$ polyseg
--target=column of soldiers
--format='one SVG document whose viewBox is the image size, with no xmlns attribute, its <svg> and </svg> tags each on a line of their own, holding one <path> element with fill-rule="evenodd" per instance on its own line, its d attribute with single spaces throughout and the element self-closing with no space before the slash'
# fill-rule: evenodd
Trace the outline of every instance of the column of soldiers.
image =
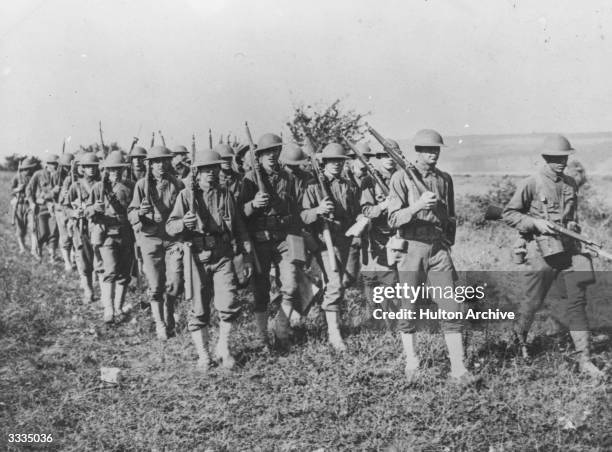
<svg viewBox="0 0 612 452">
<path fill-rule="evenodd" d="M 356 280 L 358 272 L 362 274 L 368 300 L 377 285 L 409 284 L 454 287 L 457 276 L 451 255 L 455 237 L 455 203 L 452 177 L 436 167 L 444 143 L 441 135 L 432 130 L 420 130 L 413 141 L 416 162 L 400 169 L 390 150 L 402 155 L 397 143 L 387 139 L 383 149 L 375 152 L 365 143 L 357 143 L 352 153 L 340 143 L 329 143 L 311 160 L 297 144 L 285 143 L 276 134 L 264 134 L 251 152 L 254 160 L 247 172 L 237 162 L 246 162 L 245 147 L 220 144 L 208 150 L 190 153 L 183 145 L 171 151 L 164 146 L 134 147 L 125 159 L 122 151 L 113 151 L 101 161 L 94 153 L 46 157 L 44 168 L 32 174 L 36 162 L 30 157 L 22 161 L 11 187 L 14 197 L 14 220 L 20 252 L 24 252 L 27 230 L 31 233 L 31 253 L 40 258 L 45 243 L 53 260 L 59 243 L 66 271 L 72 271 L 75 260 L 85 303 L 94 301 L 93 282 L 97 274 L 104 323 L 123 322 L 128 284 L 141 268 L 146 278 L 148 303 L 158 339 L 166 340 L 175 333 L 175 307 L 181 294 L 191 304 L 188 325 L 198 356 L 197 368 L 206 372 L 212 359 L 208 348 L 212 304 L 219 316 L 219 339 L 213 354 L 228 369 L 236 363 L 230 349 L 230 335 L 241 308 L 237 298 L 238 283 L 251 278 L 254 317 L 261 345 L 269 348 L 268 325 L 272 268 L 280 281 L 281 300 L 273 328 L 276 345 L 287 351 L 291 341 L 291 317 L 305 313 L 297 282 L 305 266 L 318 264 L 324 284 L 321 308 L 325 316 L 330 344 L 338 353 L 346 350 L 340 327 L 345 288 Z M 563 171 L 572 148 L 564 137 L 554 137 L 543 143 L 544 170 L 522 184 L 504 211 L 503 219 L 511 226 L 540 238 L 555 236 L 551 221 L 578 229 L 576 184 Z M 542 244 L 532 261 L 516 336 L 524 350 L 531 321 L 557 274 L 564 275 L 570 296 L 570 331 L 580 358 L 580 369 L 593 377 L 604 375 L 589 359 L 589 336 L 585 313 L 586 287 L 592 281 L 571 269 L 589 268 L 590 258 L 573 244 L 564 244 L 551 260 Z M 442 321 L 441 326 L 451 363 L 449 378 L 464 385 L 477 381 L 465 366 L 461 321 Z M 405 375 L 410 380 L 419 375 L 420 364 L 416 349 L 415 322 L 403 319 L 397 323 L 405 357 Z M 448 312 L 462 309 L 453 299 L 435 298 L 431 301 Z M 365 228 L 353 235 L 350 231 L 359 218 L 365 219 Z M 401 300 L 401 308 L 414 310 L 413 300 Z M 387 310 L 398 310 L 398 303 L 389 299 Z"/>
</svg>

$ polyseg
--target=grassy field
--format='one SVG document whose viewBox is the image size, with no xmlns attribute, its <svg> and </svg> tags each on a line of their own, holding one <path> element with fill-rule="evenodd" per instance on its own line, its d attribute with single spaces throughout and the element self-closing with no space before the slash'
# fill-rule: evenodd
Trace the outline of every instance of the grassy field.
<svg viewBox="0 0 612 452">
<path fill-rule="evenodd" d="M 357 289 L 349 292 L 343 332 L 350 352 L 336 355 L 326 343 L 324 323 L 315 311 L 297 331 L 292 352 L 286 355 L 269 355 L 255 345 L 255 326 L 246 306 L 231 344 L 240 364 L 232 373 L 215 368 L 205 377 L 193 371 L 196 357 L 183 323 L 178 336 L 165 343 L 157 342 L 150 318 L 136 310 L 123 325 L 102 327 L 100 304 L 82 305 L 75 275 L 64 275 L 61 265 L 39 265 L 29 257 L 18 255 L 7 216 L 0 217 L 0 253 L 3 257 L 0 281 L 0 449 L 20 450 L 24 447 L 8 443 L 8 433 L 51 433 L 54 442 L 28 448 L 51 450 L 255 450 L 304 451 L 325 450 L 452 451 L 456 450 L 487 451 L 547 450 L 581 451 L 612 450 L 612 401 L 610 383 L 595 383 L 575 373 L 570 342 L 538 336 L 535 358 L 525 362 L 506 347 L 508 324 L 479 325 L 470 335 L 469 356 L 473 371 L 484 377 L 483 385 L 465 390 L 447 383 L 445 375 L 449 368 L 440 334 L 420 333 L 420 351 L 426 370 L 422 379 L 408 385 L 403 378 L 400 340 L 368 320 L 372 307 Z M 483 195 L 482 185 L 493 186 L 497 179 L 458 178 L 457 183 L 458 204 L 463 212 L 453 255 L 459 270 L 499 270 L 501 277 L 490 281 L 490 301 L 512 309 L 521 297 L 521 285 L 509 260 L 507 247 L 516 235 L 502 225 L 481 225 L 476 196 L 495 199 L 491 193 Z M 598 328 L 610 332 L 610 295 L 598 285 L 588 312 Z M 611 374 L 612 343 L 598 345 L 593 359 Z M 122 378 L 118 386 L 101 383 L 99 370 L 102 366 L 121 368 Z M 540 313 L 534 329 L 534 337 L 547 329 L 547 312 Z M 586 225 L 586 231 L 610 242 L 609 230 Z M 133 290 L 127 299 L 135 304 L 145 295 Z M 8 207 L 7 190 L 0 193 L 0 206 Z M 0 187 L 8 186 L 9 174 L 1 174 Z M 598 270 L 610 270 L 598 262 Z"/>
</svg>

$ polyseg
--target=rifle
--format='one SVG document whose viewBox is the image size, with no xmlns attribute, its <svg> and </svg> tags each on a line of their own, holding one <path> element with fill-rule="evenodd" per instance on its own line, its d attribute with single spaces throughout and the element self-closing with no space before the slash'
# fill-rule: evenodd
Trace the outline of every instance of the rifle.
<svg viewBox="0 0 612 452">
<path fill-rule="evenodd" d="M 166 144 L 165 139 L 161 131 L 162 130 L 158 130 L 158 133 L 162 142 L 163 146 L 166 147 Z"/>
<path fill-rule="evenodd" d="M 364 156 L 354 144 L 348 140 L 345 136 L 341 136 L 347 145 L 351 148 L 358 158 L 364 165 L 367 171 L 379 186 L 385 197 L 389 196 L 389 189 L 387 185 L 382 178 L 380 173 L 370 162 L 366 160 Z"/>
<path fill-rule="evenodd" d="M 104 153 L 105 159 L 107 155 L 107 151 L 103 140 L 103 133 L 102 128 L 101 121 L 99 121 L 99 131 L 101 144 L 103 153 Z"/>
<path fill-rule="evenodd" d="M 132 151 L 136 144 L 138 143 L 139 139 L 137 136 L 134 136 L 132 140 L 128 154 Z"/>
<path fill-rule="evenodd" d="M 62 145 L 62 156 L 65 153 L 66 141 L 64 138 Z"/>
<path fill-rule="evenodd" d="M 582 243 L 586 249 L 593 253 L 596 256 L 612 261 L 612 253 L 604 250 L 602 244 L 595 242 L 587 237 L 573 231 L 555 223 L 550 220 L 551 228 L 557 233 L 573 239 Z M 497 206 L 491 205 L 487 207 L 484 217 L 485 220 L 500 220 L 502 217 L 503 208 Z"/>
<path fill-rule="evenodd" d="M 193 244 L 191 240 L 186 240 L 184 250 L 184 259 L 186 259 L 188 266 L 185 276 L 185 298 L 188 300 L 192 300 L 194 296 L 193 269 L 194 267 L 192 246 Z M 197 215 L 196 211 L 197 209 L 196 200 L 197 170 L 195 164 L 195 155 L 196 151 L 195 140 L 195 134 L 192 137 L 191 162 L 191 196 L 190 211 L 195 215 Z M 197 272 L 197 265 L 196 267 L 195 266 Z"/>
<path fill-rule="evenodd" d="M 91 262 L 91 251 L 87 244 L 87 240 L 84 239 L 87 238 L 87 231 L 84 223 L 85 219 L 83 218 L 77 218 L 77 234 L 74 235 L 75 241 L 74 245 L 76 249 L 82 246 L 86 258 L 88 262 Z M 78 196 L 79 208 L 83 208 L 83 200 L 81 188 L 79 184 L 75 182 L 76 163 L 76 159 L 71 162 L 71 185 L 75 187 L 77 191 Z"/>
<path fill-rule="evenodd" d="M 213 140 L 212 135 L 212 131 L 209 127 L 208 135 L 209 139 L 209 148 L 212 149 L 213 147 Z"/>
<path fill-rule="evenodd" d="M 403 159 L 402 157 L 391 144 L 374 129 L 370 125 L 366 124 L 369 133 L 382 145 L 384 149 L 400 168 L 402 168 L 410 180 L 417 188 L 420 194 L 427 191 L 431 191 L 427 187 L 414 172 L 414 166 Z"/>
<path fill-rule="evenodd" d="M 23 192 L 21 191 L 17 193 L 16 202 L 13 208 L 13 209 L 11 217 L 11 225 L 15 225 L 17 210 L 20 202 L 23 196 Z M 18 185 L 21 185 L 22 180 L 21 175 L 21 171 L 22 163 L 23 159 L 20 159 L 18 163 L 17 176 L 18 181 Z"/>
<path fill-rule="evenodd" d="M 255 180 L 257 184 L 259 191 L 267 195 L 268 191 L 263 181 L 259 166 L 256 159 L 255 154 L 255 145 L 252 138 L 249 127 L 247 122 L 245 120 L 245 125 L 246 133 L 249 144 L 249 153 L 250 157 Z"/>
<path fill-rule="evenodd" d="M 255 146 L 251 135 L 249 127 L 247 122 L 245 120 L 245 129 L 248 141 L 249 141 L 249 151 L 255 179 L 259 190 L 263 193 L 267 193 L 267 190 L 263 181 L 261 177 L 254 153 Z M 254 245 L 252 249 L 253 258 L 255 266 L 256 271 L 261 274 L 262 270 L 261 265 L 259 260 Z"/>
<path fill-rule="evenodd" d="M 307 154 L 310 160 L 320 189 L 323 194 L 323 199 L 333 199 L 330 192 L 323 175 L 322 174 L 315 157 L 315 149 L 312 141 L 308 133 L 304 131 L 305 136 L 304 141 L 304 149 L 308 148 Z M 329 226 L 330 221 L 333 221 L 333 212 L 326 217 L 323 217 L 323 229 L 322 233 L 324 241 L 328 251 L 328 256 L 330 265 L 330 269 L 335 273 L 338 269 L 334 247 Z M 319 202 L 322 202 L 319 197 Z"/>
<path fill-rule="evenodd" d="M 152 135 L 150 147 L 153 148 L 155 144 L 155 132 L 152 132 Z"/>
</svg>

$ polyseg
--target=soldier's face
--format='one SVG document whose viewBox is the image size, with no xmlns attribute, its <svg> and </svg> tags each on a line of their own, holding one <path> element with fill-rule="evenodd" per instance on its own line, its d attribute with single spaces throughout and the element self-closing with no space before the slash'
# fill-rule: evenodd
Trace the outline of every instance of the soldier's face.
<svg viewBox="0 0 612 452">
<path fill-rule="evenodd" d="M 271 149 L 261 152 L 258 157 L 260 164 L 266 169 L 272 169 L 276 167 L 278 163 L 278 158 L 280 153 L 280 149 Z"/>
<path fill-rule="evenodd" d="M 151 160 L 151 170 L 154 177 L 158 178 L 166 176 L 170 171 L 172 164 L 170 159 L 166 158 L 167 159 L 159 159 Z"/>
<path fill-rule="evenodd" d="M 144 157 L 142 158 L 132 158 L 131 160 L 132 164 L 132 168 L 138 171 L 143 171 L 145 170 Z"/>
<path fill-rule="evenodd" d="M 386 154 L 377 154 L 377 159 L 379 163 L 380 167 L 387 171 L 391 171 L 396 168 L 395 167 L 396 165 L 394 160 Z"/>
<path fill-rule="evenodd" d="M 567 165 L 568 160 L 568 156 L 550 156 L 546 155 L 548 156 L 544 156 L 544 159 L 553 172 L 557 174 L 563 173 Z"/>
<path fill-rule="evenodd" d="M 113 182 L 119 181 L 121 178 L 122 168 L 109 168 L 105 170 L 107 171 L 109 176 L 108 176 L 110 181 Z"/>
<path fill-rule="evenodd" d="M 46 169 L 51 172 L 55 172 L 56 171 L 58 167 L 58 163 L 47 163 L 46 165 Z"/>
<path fill-rule="evenodd" d="M 325 172 L 332 176 L 336 177 L 340 175 L 345 161 L 344 159 L 325 159 Z"/>
<path fill-rule="evenodd" d="M 436 164 L 438 160 L 440 152 L 440 147 L 416 147 L 417 155 L 417 160 L 425 164 L 432 166 Z"/>
<path fill-rule="evenodd" d="M 231 168 L 231 158 L 222 158 L 223 162 L 221 165 L 221 169 L 224 171 L 229 171 Z"/>
<path fill-rule="evenodd" d="M 211 166 L 201 167 L 198 170 L 198 182 L 201 188 L 205 188 L 216 185 L 218 183 L 220 167 L 219 165 L 215 165 Z"/>
<path fill-rule="evenodd" d="M 85 166 L 81 166 L 82 172 L 84 176 L 90 178 L 94 177 L 95 173 L 96 167 L 91 165 L 87 165 Z"/>
<path fill-rule="evenodd" d="M 176 154 L 172 159 L 172 166 L 177 170 L 181 170 L 181 168 L 183 165 L 185 159 L 183 154 Z"/>
</svg>

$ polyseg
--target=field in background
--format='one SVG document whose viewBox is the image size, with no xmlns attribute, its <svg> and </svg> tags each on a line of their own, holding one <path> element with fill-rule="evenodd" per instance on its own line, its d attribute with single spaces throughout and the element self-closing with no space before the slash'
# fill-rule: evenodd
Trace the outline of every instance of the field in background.
<svg viewBox="0 0 612 452">
<path fill-rule="evenodd" d="M 440 162 L 440 167 L 452 174 L 494 174 L 498 175 L 513 174 L 529 174 L 535 165 L 542 161 L 537 150 L 545 135 L 541 134 L 530 134 L 520 135 L 476 135 L 454 136 L 445 137 L 445 143 L 449 146 L 443 150 Z M 567 136 L 576 151 L 573 157 L 583 163 L 588 174 L 608 175 L 612 173 L 612 132 L 603 132 L 599 133 L 569 134 Z M 411 149 L 410 140 L 400 140 L 400 145 L 404 152 Z"/>
<path fill-rule="evenodd" d="M 154 339 L 154 329 L 148 316 L 135 311 L 125 325 L 102 327 L 100 304 L 82 305 L 75 275 L 64 275 L 61 265 L 39 267 L 30 257 L 18 255 L 7 216 L 0 217 L 0 253 L 3 257 L 0 279 L 0 439 L 3 448 L 11 449 L 7 433 L 51 433 L 55 441 L 45 449 L 66 450 L 393 450 L 454 450 L 499 451 L 532 450 L 611 450 L 612 400 L 609 383 L 597 385 L 575 373 L 570 342 L 540 336 L 548 326 L 546 310 L 539 315 L 533 333 L 538 335 L 535 358 L 527 363 L 506 347 L 509 324 L 480 325 L 471 333 L 469 355 L 473 371 L 485 377 L 483 386 L 463 390 L 447 383 L 444 377 L 449 368 L 440 336 L 422 333 L 419 337 L 425 377 L 412 385 L 403 380 L 400 339 L 369 321 L 372 306 L 358 290 L 349 290 L 343 331 L 350 352 L 340 357 L 326 345 L 324 323 L 315 310 L 297 330 L 293 348 L 289 355 L 269 355 L 255 345 L 255 327 L 247 306 L 231 342 L 240 364 L 231 374 L 215 367 L 206 378 L 193 371 L 196 357 L 183 321 L 178 336 L 163 344 Z M 508 277 L 496 278 L 490 290 L 491 301 L 512 308 L 521 297 L 521 281 L 512 277 L 508 248 L 516 234 L 505 226 L 481 222 L 482 204 L 503 196 L 512 180 L 489 176 L 456 178 L 460 223 L 453 255 L 459 270 L 500 270 Z M 610 332 L 610 296 L 597 288 L 588 312 L 600 330 Z M 118 386 L 107 386 L 99 380 L 101 366 L 120 367 L 123 377 Z M 611 374 L 612 344 L 606 342 L 596 348 L 595 362 Z M 587 223 L 584 232 L 611 243 L 610 229 Z M 136 305 L 145 295 L 135 290 L 127 298 Z M 8 209 L 8 193 L 0 192 L 0 207 Z M 0 187 L 8 186 L 9 174 L 0 174 Z M 598 215 L 593 205 L 584 204 L 588 216 Z M 610 266 L 597 262 L 598 270 L 611 270 Z M 607 197 L 592 187 L 592 196 Z M 440 165 L 447 168 L 445 156 Z"/>
</svg>

